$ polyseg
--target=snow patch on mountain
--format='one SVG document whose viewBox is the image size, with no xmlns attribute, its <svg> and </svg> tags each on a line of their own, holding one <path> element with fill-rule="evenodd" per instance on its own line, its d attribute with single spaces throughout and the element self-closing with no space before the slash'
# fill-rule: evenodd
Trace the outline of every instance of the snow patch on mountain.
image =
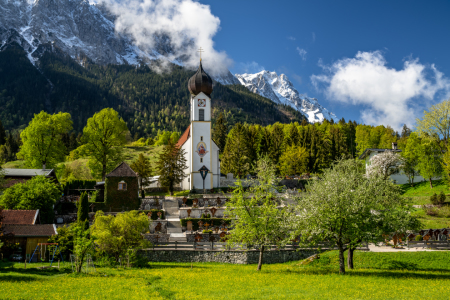
<svg viewBox="0 0 450 300">
<path fill-rule="evenodd" d="M 285 74 L 282 74 L 278 76 L 276 72 L 262 71 L 255 74 L 235 74 L 235 78 L 239 79 L 239 82 L 253 92 L 269 99 L 278 104 L 282 104 L 290 106 L 299 111 L 307 117 L 308 121 L 312 123 L 321 122 L 325 119 L 338 121 L 337 116 L 319 104 L 317 99 L 308 97 L 299 93 Z"/>
</svg>

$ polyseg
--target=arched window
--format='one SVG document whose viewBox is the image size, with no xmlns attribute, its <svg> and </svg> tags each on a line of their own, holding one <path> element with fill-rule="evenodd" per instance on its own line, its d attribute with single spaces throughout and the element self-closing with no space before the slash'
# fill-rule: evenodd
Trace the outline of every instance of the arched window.
<svg viewBox="0 0 450 300">
<path fill-rule="evenodd" d="M 127 185 L 124 181 L 120 181 L 122 182 L 119 182 L 118 186 L 118 190 L 127 190 Z"/>
<path fill-rule="evenodd" d="M 199 121 L 204 121 L 204 109 L 199 109 Z"/>
</svg>

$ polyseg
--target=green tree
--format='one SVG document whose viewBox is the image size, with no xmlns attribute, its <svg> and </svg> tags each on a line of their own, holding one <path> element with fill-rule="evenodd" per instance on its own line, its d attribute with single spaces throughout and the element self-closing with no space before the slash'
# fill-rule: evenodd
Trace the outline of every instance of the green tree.
<svg viewBox="0 0 450 300">
<path fill-rule="evenodd" d="M 148 178 L 152 176 L 152 170 L 151 165 L 149 159 L 145 157 L 141 152 L 138 157 L 130 166 L 138 175 L 139 177 L 139 185 L 141 193 L 141 197 L 144 198 L 145 196 L 144 192 L 144 188 L 148 181 Z"/>
<path fill-rule="evenodd" d="M 85 224 L 86 228 L 87 230 L 89 226 L 89 205 L 88 194 L 85 192 L 83 192 L 80 197 L 78 204 L 77 221 L 77 222 Z"/>
<path fill-rule="evenodd" d="M 438 145 L 435 140 L 427 138 L 422 138 L 420 141 L 420 145 L 416 148 L 417 154 L 418 159 L 417 168 L 420 174 L 424 179 L 428 179 L 430 184 L 430 188 L 433 188 L 432 182 L 432 178 L 439 176 L 442 172 L 442 166 L 443 158 L 442 153 Z M 413 133 L 410 137 L 411 140 Z"/>
<path fill-rule="evenodd" d="M 223 113 L 221 112 L 218 117 L 215 123 L 213 135 L 213 139 L 216 143 L 220 150 L 223 151 L 225 148 L 226 141 L 228 128 L 227 129 L 227 124 Z"/>
<path fill-rule="evenodd" d="M 160 176 L 159 181 L 162 186 L 167 187 L 171 195 L 173 195 L 174 187 L 177 184 L 181 183 L 186 175 L 185 176 L 185 171 L 188 167 L 186 163 L 187 161 L 185 157 L 186 152 L 182 148 L 177 146 L 175 141 L 169 140 L 169 144 L 165 146 L 163 150 L 159 155 L 156 167 Z"/>
<path fill-rule="evenodd" d="M 237 177 L 241 178 L 247 174 L 250 170 L 249 148 L 247 136 L 247 131 L 245 127 L 241 124 L 237 123 L 230 132 L 228 136 L 227 141 L 222 158 L 223 161 L 221 167 L 224 173 L 233 173 Z"/>
<path fill-rule="evenodd" d="M 231 219 L 231 234 L 227 236 L 227 244 L 233 247 L 257 246 L 259 249 L 259 259 L 257 270 L 260 271 L 263 263 L 263 255 L 268 245 L 276 245 L 280 247 L 285 246 L 289 239 L 287 234 L 289 226 L 287 222 L 287 212 L 286 208 L 280 208 L 280 203 L 274 192 L 273 186 L 275 179 L 275 166 L 267 155 L 258 160 L 256 169 L 258 180 L 252 183 L 248 191 L 244 191 L 241 180 L 237 180 L 237 187 L 233 192 L 231 199 L 226 204 L 226 209 L 223 216 Z"/>
<path fill-rule="evenodd" d="M 429 138 L 436 143 L 436 146 L 440 148 L 441 151 L 445 151 L 448 145 L 448 141 L 450 137 L 450 99 L 442 102 L 438 104 L 431 106 L 427 112 L 425 109 L 422 119 L 416 119 L 416 129 L 420 137 L 425 137 Z"/>
<path fill-rule="evenodd" d="M 6 142 L 6 135 L 5 128 L 4 128 L 2 123 L 0 119 L 0 145 L 4 145 Z"/>
<path fill-rule="evenodd" d="M 51 180 L 42 176 L 36 176 L 24 183 L 18 183 L 6 189 L 0 199 L 0 206 L 2 206 L 6 209 L 12 209 L 33 210 L 40 209 L 40 214 L 41 222 L 46 223 L 53 223 L 54 215 L 53 206 L 60 197 L 61 193 L 60 188 Z"/>
<path fill-rule="evenodd" d="M 104 180 L 107 173 L 117 166 L 122 160 L 122 148 L 126 141 L 126 134 L 128 131 L 127 125 L 115 110 L 111 108 L 106 108 L 94 114 L 94 116 L 88 119 L 87 124 L 83 130 L 82 142 L 84 143 L 83 150 L 89 157 L 89 166 L 96 178 L 100 177 Z"/>
<path fill-rule="evenodd" d="M 96 243 L 100 252 L 112 257 L 117 261 L 120 258 L 124 258 L 127 254 L 134 253 L 138 250 L 149 246 L 150 243 L 146 240 L 142 238 L 142 233 L 148 232 L 149 226 L 149 222 L 148 218 L 145 214 L 134 211 L 126 212 L 118 214 L 115 217 L 110 215 L 106 216 L 103 212 L 98 211 L 95 216 L 95 221 L 91 229 L 92 235 L 95 239 Z"/>
<path fill-rule="evenodd" d="M 405 146 L 403 150 L 400 154 L 403 159 L 403 165 L 402 169 L 404 173 L 408 176 L 409 183 L 413 186 L 414 182 L 414 178 L 418 172 L 417 170 L 418 166 L 419 156 L 420 140 L 417 133 L 408 133 L 404 128 L 405 134 L 405 138 L 407 133 L 408 134 L 408 138 Z M 404 133 L 402 131 L 402 139 Z"/>
<path fill-rule="evenodd" d="M 344 251 L 351 250 L 349 266 L 353 267 L 353 250 L 363 242 L 379 242 L 384 240 L 384 234 L 402 230 L 406 233 L 408 225 L 414 229 L 418 226 L 418 222 L 415 218 L 410 216 L 410 209 L 407 205 L 406 199 L 402 197 L 399 188 L 390 181 L 384 179 L 380 176 L 367 177 L 364 171 L 363 162 L 351 159 L 353 160 L 342 160 L 335 163 L 332 168 L 324 171 L 321 180 L 312 181 L 307 187 L 308 193 L 297 199 L 297 206 L 290 222 L 298 229 L 292 235 L 301 235 L 303 243 L 307 244 L 328 241 L 339 249 L 339 272 L 344 275 L 345 271 Z M 403 220 L 408 219 L 407 226 L 402 225 L 397 230 L 393 227 L 399 226 L 398 219 Z"/>
<path fill-rule="evenodd" d="M 80 273 L 83 265 L 86 260 L 87 255 L 93 252 L 94 245 L 94 241 L 91 237 L 90 233 L 90 229 L 85 229 L 88 227 L 85 223 L 89 221 L 73 223 L 70 228 L 73 236 L 73 253 L 75 256 L 75 272 Z"/>
<path fill-rule="evenodd" d="M 51 168 L 57 163 L 64 160 L 64 156 L 67 150 L 62 140 L 62 135 L 72 130 L 72 122 L 70 114 L 66 113 L 61 113 L 50 115 L 42 110 L 38 115 L 37 113 L 27 127 L 21 132 L 20 136 L 23 143 L 18 154 L 18 156 L 25 160 L 26 165 L 31 168 Z"/>
<path fill-rule="evenodd" d="M 308 153 L 305 148 L 299 146 L 291 145 L 293 146 L 288 146 L 286 150 L 282 154 L 279 161 L 279 167 L 281 175 L 287 176 L 290 175 L 301 174 L 307 172 L 308 162 Z"/>
<path fill-rule="evenodd" d="M 57 228 L 57 234 L 50 237 L 48 241 L 50 243 L 58 243 L 58 245 L 59 251 L 55 254 L 59 256 L 59 252 L 63 255 L 64 259 L 67 259 L 73 252 L 73 241 L 74 235 L 73 237 L 73 232 L 70 227 L 72 226 L 76 226 L 76 224 L 77 223 L 71 223 L 75 225 L 65 226 Z"/>
</svg>

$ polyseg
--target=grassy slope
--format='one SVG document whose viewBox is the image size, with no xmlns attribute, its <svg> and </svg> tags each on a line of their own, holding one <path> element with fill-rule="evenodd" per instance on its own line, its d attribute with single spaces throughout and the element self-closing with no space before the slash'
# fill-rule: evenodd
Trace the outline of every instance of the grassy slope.
<svg viewBox="0 0 450 300">
<path fill-rule="evenodd" d="M 393 253 L 356 253 L 355 261 L 356 269 L 348 272 L 346 276 L 337 275 L 337 251 L 321 254 L 320 259 L 303 267 L 297 262 L 283 264 L 263 265 L 262 271 L 258 273 L 255 265 L 234 265 L 211 263 L 194 263 L 192 270 L 190 264 L 182 263 L 151 263 L 147 268 L 123 270 L 124 269 L 98 268 L 96 275 L 70 275 L 70 266 L 66 263 L 66 268 L 61 270 L 41 270 L 31 269 L 23 270 L 23 264 L 0 268 L 0 298 L 15 299 L 172 299 L 335 299 L 448 299 L 450 295 L 450 288 L 447 283 L 450 278 L 450 253 L 445 251 L 437 252 Z"/>
<path fill-rule="evenodd" d="M 431 204 L 430 200 L 430 196 L 434 194 L 434 193 L 438 194 L 444 192 L 447 196 L 447 203 L 444 207 L 435 209 L 439 215 L 433 216 L 427 215 L 423 209 L 417 209 L 413 214 L 419 217 L 425 228 L 439 228 L 450 227 L 450 208 L 447 204 L 450 204 L 450 187 L 445 181 L 441 180 L 437 180 L 433 182 L 433 187 L 431 190 L 429 182 L 425 182 L 415 183 L 413 187 L 408 184 L 400 185 L 404 196 L 410 198 L 415 205 Z"/>
</svg>

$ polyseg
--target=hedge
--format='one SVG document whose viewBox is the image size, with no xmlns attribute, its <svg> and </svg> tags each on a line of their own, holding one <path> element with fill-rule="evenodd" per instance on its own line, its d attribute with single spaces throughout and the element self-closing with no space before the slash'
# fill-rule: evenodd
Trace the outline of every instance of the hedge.
<svg viewBox="0 0 450 300">
<path fill-rule="evenodd" d="M 94 188 L 96 184 L 96 180 L 71 180 L 61 185 L 64 195 L 69 195 L 69 190 L 80 189 L 94 189 Z"/>
</svg>

